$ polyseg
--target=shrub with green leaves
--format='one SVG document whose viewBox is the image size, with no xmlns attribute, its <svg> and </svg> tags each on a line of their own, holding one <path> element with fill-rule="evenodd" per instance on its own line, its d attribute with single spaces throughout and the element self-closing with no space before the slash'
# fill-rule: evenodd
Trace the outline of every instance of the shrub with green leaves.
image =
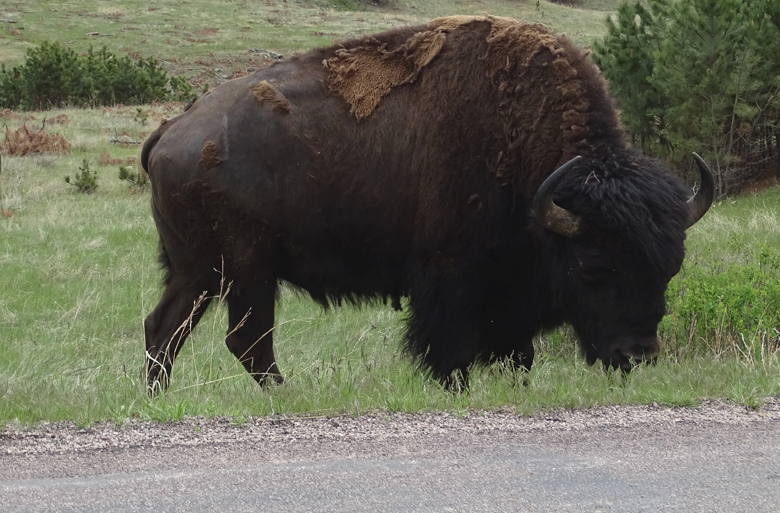
<svg viewBox="0 0 780 513">
<path fill-rule="evenodd" d="M 147 189 L 149 185 L 149 180 L 146 174 L 141 172 L 134 172 L 130 166 L 120 166 L 118 175 L 119 179 L 128 183 L 131 191 L 141 192 Z"/>
<path fill-rule="evenodd" d="M 104 47 L 97 51 L 90 49 L 84 56 L 58 43 L 44 42 L 41 46 L 28 50 L 24 64 L 10 69 L 0 65 L 0 107 L 13 109 L 36 110 L 68 106 L 89 107 L 100 105 L 129 104 L 140 104 L 167 100 L 183 101 L 191 99 L 193 93 L 191 85 L 181 77 L 169 76 L 154 58 L 134 60 L 127 56 L 118 56 Z"/>
<path fill-rule="evenodd" d="M 667 292 L 667 308 L 669 313 L 662 322 L 660 332 L 667 348 L 672 354 L 679 355 L 736 353 L 757 360 L 764 355 L 780 355 L 780 230 L 780 188 L 770 188 L 760 193 L 718 203 L 688 234 L 686 245 L 686 257 L 682 270 L 670 283 Z"/>
<path fill-rule="evenodd" d="M 735 346 L 745 350 L 755 346 L 762 346 L 773 350 L 780 342 L 780 254 L 775 248 L 762 247 L 757 249 L 756 261 L 749 263 L 737 263 L 724 266 L 716 272 L 709 268 L 701 266 L 688 266 L 679 278 L 671 282 L 668 294 L 671 316 L 667 318 L 665 327 L 672 329 L 680 349 L 689 344 L 695 345 L 702 341 L 719 351 Z"/>
<path fill-rule="evenodd" d="M 72 181 L 70 176 L 65 176 L 65 182 L 75 187 L 78 192 L 89 194 L 93 193 L 97 188 L 97 172 L 91 169 L 87 159 L 83 159 L 81 166 L 79 166 L 79 173 L 74 176 Z"/>
</svg>

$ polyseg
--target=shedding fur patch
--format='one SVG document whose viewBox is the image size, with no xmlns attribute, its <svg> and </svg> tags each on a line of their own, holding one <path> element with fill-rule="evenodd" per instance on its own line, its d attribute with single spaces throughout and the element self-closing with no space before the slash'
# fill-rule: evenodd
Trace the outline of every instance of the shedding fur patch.
<svg viewBox="0 0 780 513">
<path fill-rule="evenodd" d="M 274 111 L 286 114 L 290 112 L 291 108 L 291 104 L 288 100 L 282 93 L 266 80 L 261 81 L 250 89 L 255 98 L 260 105 L 267 104 L 271 106 Z"/>
<path fill-rule="evenodd" d="M 438 30 L 442 30 L 446 32 L 451 32 L 462 27 L 462 26 L 477 22 L 487 22 L 492 25 L 494 31 L 502 27 L 519 24 L 517 20 L 509 18 L 492 16 L 476 15 L 456 15 L 433 19 L 429 24 Z"/>
<path fill-rule="evenodd" d="M 330 89 L 344 98 L 350 106 L 350 111 L 359 119 L 369 116 L 377 106 L 382 98 L 394 88 L 414 81 L 422 69 L 430 63 L 440 51 L 446 39 L 446 29 L 434 28 L 416 33 L 409 38 L 398 48 L 390 49 L 385 42 L 372 38 L 365 40 L 361 46 L 336 50 L 334 56 L 322 62 L 327 71 L 327 81 Z"/>
<path fill-rule="evenodd" d="M 465 25 L 477 22 L 490 22 L 495 27 L 501 27 L 518 22 L 508 18 L 485 16 L 469 16 L 463 15 L 438 18 L 431 21 L 428 25 L 429 29 L 415 33 L 398 48 L 389 49 L 386 43 L 373 38 L 368 39 L 360 46 L 336 50 L 333 57 L 324 60 L 323 65 L 327 71 L 327 81 L 330 89 L 343 97 L 350 105 L 350 112 L 360 119 L 370 116 L 383 97 L 396 87 L 413 82 L 422 70 L 437 56 L 445 43 L 447 34 Z"/>
<path fill-rule="evenodd" d="M 208 170 L 217 166 L 222 163 L 222 159 L 219 157 L 219 153 L 217 145 L 215 142 L 210 140 L 205 143 L 201 151 L 200 164 L 203 168 Z"/>
</svg>

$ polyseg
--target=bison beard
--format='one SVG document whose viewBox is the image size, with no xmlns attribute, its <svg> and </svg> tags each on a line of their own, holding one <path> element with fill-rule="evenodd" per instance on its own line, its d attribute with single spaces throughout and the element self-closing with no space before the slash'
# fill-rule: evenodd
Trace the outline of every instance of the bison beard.
<svg viewBox="0 0 780 513">
<path fill-rule="evenodd" d="M 712 200 L 711 178 L 701 160 L 702 191 L 689 203 L 690 191 L 660 164 L 627 147 L 602 78 L 588 59 L 567 40 L 539 26 L 494 17 L 453 17 L 351 41 L 282 61 L 250 76 L 230 81 L 195 102 L 184 114 L 162 125 L 145 144 L 141 156 L 153 187 L 152 211 L 160 235 L 162 260 L 167 272 L 163 297 L 145 322 L 148 384 L 152 392 L 167 385 L 175 356 L 224 280 L 230 283 L 227 346 L 258 382 L 281 379 L 272 348 L 274 302 L 280 280 L 305 290 L 322 305 L 381 299 L 396 304 L 407 295 L 409 309 L 406 349 L 431 374 L 446 383 L 455 375 L 466 377 L 471 364 L 509 357 L 518 367 L 532 367 L 534 334 L 568 321 L 574 327 L 587 361 L 623 368 L 657 353 L 656 327 L 664 312 L 664 290 L 682 263 L 684 230 L 702 215 Z"/>
</svg>

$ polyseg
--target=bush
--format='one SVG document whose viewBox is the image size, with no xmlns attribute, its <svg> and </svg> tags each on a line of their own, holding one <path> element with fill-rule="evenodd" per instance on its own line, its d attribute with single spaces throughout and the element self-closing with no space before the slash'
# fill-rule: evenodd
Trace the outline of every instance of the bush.
<svg viewBox="0 0 780 513">
<path fill-rule="evenodd" d="M 28 50 L 24 64 L 10 69 L 0 66 L 0 108 L 35 110 L 68 106 L 89 107 L 100 105 L 135 104 L 172 100 L 179 101 L 190 100 L 193 94 L 191 85 L 182 77 L 169 77 L 154 58 L 134 60 L 127 56 L 117 56 L 104 47 L 97 51 L 90 48 L 86 55 L 79 55 L 74 51 L 57 43 L 44 42 L 41 46 Z"/>
<path fill-rule="evenodd" d="M 737 262 L 727 265 L 699 265 L 688 263 L 678 277 L 671 282 L 667 294 L 669 314 L 662 323 L 662 331 L 675 341 L 677 350 L 683 352 L 695 352 L 702 344 L 709 349 L 720 352 L 735 348 L 741 351 L 749 351 L 757 347 L 764 348 L 765 353 L 775 351 L 780 345 L 780 270 L 780 250 L 765 244 L 755 248 L 753 259 L 748 262 Z"/>
<path fill-rule="evenodd" d="M 130 190 L 136 192 L 141 192 L 147 189 L 149 184 L 149 180 L 146 174 L 141 172 L 133 172 L 131 167 L 127 166 L 120 166 L 118 176 L 120 180 L 128 182 Z"/>
<path fill-rule="evenodd" d="M 78 192 L 90 194 L 94 192 L 97 188 L 97 172 L 90 169 L 90 165 L 87 159 L 83 159 L 82 164 L 79 168 L 79 173 L 75 175 L 72 182 L 70 176 L 65 176 L 65 182 L 76 187 Z"/>
</svg>

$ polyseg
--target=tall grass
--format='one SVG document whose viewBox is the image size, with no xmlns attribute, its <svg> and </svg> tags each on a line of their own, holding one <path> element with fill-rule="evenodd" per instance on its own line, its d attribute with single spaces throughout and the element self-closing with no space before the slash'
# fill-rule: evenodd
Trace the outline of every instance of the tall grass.
<svg viewBox="0 0 780 513">
<path fill-rule="evenodd" d="M 149 123 L 138 117 L 136 108 L 111 108 L 31 113 L 38 125 L 43 118 L 64 115 L 68 121 L 53 127 L 73 144 L 65 156 L 4 157 L 0 183 L 0 204 L 13 214 L 0 220 L 0 422 L 72 419 L 80 423 L 133 417 L 163 420 L 189 415 L 226 415 L 234 417 L 283 413 L 357 413 L 372 410 L 414 411 L 436 409 L 509 408 L 526 413 L 542 407 L 575 407 L 593 404 L 647 402 L 687 404 L 705 397 L 723 397 L 754 405 L 766 396 L 780 394 L 780 361 L 772 329 L 777 327 L 777 270 L 779 190 L 719 203 L 689 234 L 689 255 L 683 270 L 670 287 L 670 314 L 662 325 L 666 352 L 657 366 L 638 369 L 626 379 L 584 364 L 567 329 L 546 334 L 537 341 L 539 356 L 530 376 L 512 372 L 500 364 L 475 371 L 469 392 L 452 395 L 423 375 L 400 352 L 404 314 L 378 304 L 324 312 L 306 297 L 285 288 L 278 303 L 274 343 L 286 384 L 261 390 L 224 346 L 226 310 L 216 305 L 206 315 L 176 361 L 170 390 L 153 400 L 145 394 L 142 320 L 159 299 L 161 274 L 156 261 L 156 236 L 148 205 L 148 193 L 138 193 L 118 178 L 118 166 L 98 164 L 102 152 L 122 160 L 137 155 L 138 147 L 114 144 L 119 133 L 141 140 L 160 117 L 174 115 L 179 105 L 148 106 Z M 63 177 L 78 168 L 84 158 L 98 171 L 98 188 L 93 195 L 78 194 L 64 183 Z M 698 300 L 719 304 L 713 311 L 726 313 L 712 320 Z M 755 290 L 755 302 L 730 291 L 734 288 Z M 12 128 L 24 120 L 4 118 Z"/>
<path fill-rule="evenodd" d="M 665 351 L 657 366 L 640 368 L 626 378 L 584 364 L 566 327 L 544 335 L 535 342 L 539 355 L 530 376 L 513 372 L 500 364 L 474 371 L 470 391 L 453 395 L 420 373 L 400 352 L 404 315 L 378 305 L 323 311 L 304 296 L 285 289 L 277 305 L 275 347 L 286 384 L 261 390 L 225 348 L 226 310 L 214 305 L 178 356 L 169 391 L 152 400 L 145 395 L 143 319 L 159 300 L 161 275 L 156 260 L 156 235 L 148 206 L 149 196 L 118 179 L 119 166 L 109 163 L 138 157 L 138 145 L 163 118 L 179 113 L 181 104 L 132 107 L 1 114 L 0 125 L 40 127 L 44 118 L 60 120 L 46 129 L 63 135 L 71 145 L 66 155 L 3 156 L 0 190 L 0 423 L 71 419 L 84 424 L 103 419 L 174 419 L 187 415 L 226 415 L 236 417 L 282 413 L 357 413 L 372 410 L 414 411 L 434 409 L 508 408 L 526 413 L 542 407 L 644 402 L 688 404 L 705 397 L 722 397 L 757 406 L 765 396 L 780 394 L 780 362 L 777 339 L 780 236 L 780 193 L 777 189 L 720 203 L 689 232 L 687 262 L 668 290 L 670 313 L 661 325 Z M 613 7 L 613 0 L 583 1 L 584 9 L 575 10 L 546 2 L 486 1 L 396 0 L 389 9 L 333 10 L 320 1 L 258 2 L 239 0 L 223 3 L 194 0 L 185 5 L 191 15 L 183 16 L 179 4 L 154 5 L 136 0 L 95 7 L 82 0 L 56 2 L 58 17 L 50 16 L 55 1 L 20 3 L 2 15 L 23 22 L 25 31 L 0 33 L 0 62 L 17 63 L 26 47 L 54 37 L 84 52 L 97 38 L 111 50 L 167 60 L 169 66 L 191 73 L 196 65 L 213 71 L 215 59 L 240 60 L 251 49 L 268 49 L 288 53 L 356 35 L 446 14 L 487 12 L 547 23 L 584 43 L 603 31 L 603 13 Z M 96 192 L 82 195 L 66 185 L 63 178 L 76 172 L 85 158 L 98 173 Z"/>
</svg>

